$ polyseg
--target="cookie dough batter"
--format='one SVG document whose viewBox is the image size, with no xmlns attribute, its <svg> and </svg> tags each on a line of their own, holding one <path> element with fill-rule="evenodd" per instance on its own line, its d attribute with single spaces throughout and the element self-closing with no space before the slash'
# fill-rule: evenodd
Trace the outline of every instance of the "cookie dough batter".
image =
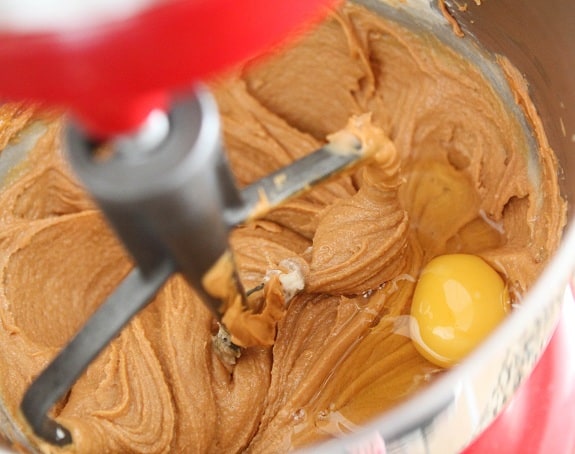
<svg viewBox="0 0 575 454">
<path fill-rule="evenodd" d="M 528 141 L 517 118 L 472 63 L 449 50 L 431 36 L 414 34 L 357 6 L 347 5 L 294 47 L 215 82 L 213 87 L 223 116 L 225 140 L 233 170 L 243 186 L 319 147 L 328 135 L 343 128 L 353 115 L 370 114 L 373 123 L 389 141 L 390 153 L 386 160 L 331 182 L 273 210 L 265 218 L 234 230 L 230 241 L 245 289 L 259 286 L 268 272 L 296 262 L 304 274 L 305 288 L 289 301 L 273 326 L 271 342 L 252 342 L 231 371 L 213 353 L 211 338 L 216 329 L 211 316 L 180 276 L 175 276 L 91 366 L 53 413 L 72 432 L 75 452 L 279 452 L 349 431 L 422 388 L 441 370 L 418 355 L 403 327 L 419 271 L 433 256 L 460 251 L 481 256 L 505 277 L 517 304 L 557 246 L 564 221 L 564 204 L 558 193 L 556 162 L 537 119 L 531 117 L 539 142 L 538 172 L 528 168 Z M 61 155 L 60 124 L 21 106 L 5 105 L 0 110 L 0 149 L 40 121 L 49 125 L 27 160 L 10 172 L 0 196 L 0 398 L 7 413 L 21 423 L 17 408 L 27 386 L 128 272 L 132 265 L 98 213 L 70 173 Z M 502 61 L 521 107 L 531 105 L 518 75 Z M 252 310 L 257 313 L 265 302 L 254 294 Z M 45 452 L 58 450 L 34 439 Z"/>
</svg>

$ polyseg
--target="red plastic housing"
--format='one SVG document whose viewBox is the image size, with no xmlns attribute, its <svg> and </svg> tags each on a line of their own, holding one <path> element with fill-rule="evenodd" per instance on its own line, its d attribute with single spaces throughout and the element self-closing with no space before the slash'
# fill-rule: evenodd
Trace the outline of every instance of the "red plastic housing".
<svg viewBox="0 0 575 454">
<path fill-rule="evenodd" d="M 575 331 L 575 281 L 572 287 L 573 297 L 566 302 L 558 327 L 550 343 L 529 379 L 523 384 L 504 411 L 463 454 L 507 453 L 538 454 L 571 454 L 575 452 Z"/>
<path fill-rule="evenodd" d="M 53 33 L 22 34 L 14 33 L 0 33 L 0 99 L 11 100 L 29 99 L 70 108 L 92 133 L 105 136 L 133 129 L 143 120 L 150 110 L 164 104 L 169 93 L 211 76 L 236 63 L 252 57 L 282 40 L 290 33 L 324 16 L 335 0 L 172 0 L 161 2 L 125 20 L 112 21 L 102 25 Z"/>
</svg>

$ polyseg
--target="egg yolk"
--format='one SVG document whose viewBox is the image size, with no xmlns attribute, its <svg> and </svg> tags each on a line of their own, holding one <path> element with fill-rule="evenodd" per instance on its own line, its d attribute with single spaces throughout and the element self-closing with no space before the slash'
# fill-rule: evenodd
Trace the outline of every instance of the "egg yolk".
<svg viewBox="0 0 575 454">
<path fill-rule="evenodd" d="M 500 275 L 480 257 L 466 254 L 451 254 L 437 257 L 430 261 L 423 270 L 416 286 L 411 307 L 410 334 L 417 350 L 428 360 L 442 367 L 450 367 L 458 362 L 475 348 L 502 320 L 510 310 L 510 300 L 507 287 Z"/>
</svg>

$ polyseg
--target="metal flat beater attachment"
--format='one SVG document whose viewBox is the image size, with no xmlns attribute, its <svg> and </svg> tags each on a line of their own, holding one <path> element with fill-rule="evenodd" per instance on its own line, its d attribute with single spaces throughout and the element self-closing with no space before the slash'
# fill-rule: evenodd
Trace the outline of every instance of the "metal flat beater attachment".
<svg viewBox="0 0 575 454">
<path fill-rule="evenodd" d="M 201 284 L 202 278 L 227 249 L 229 228 L 250 218 L 263 193 L 270 208 L 358 161 L 359 155 L 335 153 L 327 146 L 241 190 L 237 189 L 223 152 L 219 117 L 215 101 L 205 89 L 199 88 L 191 96 L 176 103 L 170 113 L 153 112 L 139 131 L 105 144 L 95 142 L 85 135 L 79 127 L 70 124 L 67 130 L 68 158 L 74 170 L 94 199 L 134 260 L 134 268 L 70 342 L 35 380 L 26 392 L 21 405 L 22 412 L 37 436 L 53 444 L 63 446 L 72 443 L 70 431 L 48 416 L 48 412 L 69 390 L 90 363 L 136 314 L 151 301 L 157 292 L 174 272 L 181 272 L 218 320 L 221 316 L 220 302 L 205 292 Z"/>
</svg>

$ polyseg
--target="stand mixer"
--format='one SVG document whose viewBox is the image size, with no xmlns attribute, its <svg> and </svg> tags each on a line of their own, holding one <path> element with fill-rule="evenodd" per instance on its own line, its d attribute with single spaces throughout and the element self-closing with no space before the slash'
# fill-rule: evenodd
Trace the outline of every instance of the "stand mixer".
<svg viewBox="0 0 575 454">
<path fill-rule="evenodd" d="M 82 369 L 99 350 L 150 297 L 171 273 L 184 270 L 173 255 L 172 250 L 186 241 L 165 242 L 173 237 L 165 233 L 170 223 L 148 225 L 141 220 L 155 209 L 162 208 L 162 204 L 141 203 L 142 199 L 159 194 L 177 178 L 165 178 L 157 166 L 139 167 L 139 163 L 179 163 L 177 156 L 195 157 L 197 151 L 213 150 L 213 144 L 219 144 L 219 138 L 212 133 L 218 129 L 218 116 L 205 114 L 215 111 L 215 105 L 206 91 L 200 88 L 192 97 L 174 96 L 175 104 L 170 102 L 166 93 L 179 93 L 187 86 L 225 68 L 224 63 L 208 71 L 162 85 L 150 82 L 151 76 L 168 77 L 160 64 L 150 65 L 174 50 L 174 43 L 167 41 L 167 37 L 177 35 L 175 23 L 184 22 L 178 33 L 194 33 L 200 27 L 203 34 L 202 48 L 227 42 L 231 52 L 243 45 L 242 35 L 229 24 L 222 26 L 223 21 L 232 21 L 237 17 L 254 19 L 252 5 L 237 4 L 248 16 L 231 16 L 237 12 L 232 3 L 226 4 L 228 13 L 219 11 L 220 26 L 205 19 L 197 21 L 191 16 L 183 20 L 187 8 L 227 3 L 219 0 L 193 0 L 152 4 L 155 0 L 87 0 L 78 6 L 91 12 L 61 19 L 56 13 L 53 22 L 43 19 L 41 14 L 32 15 L 25 5 L 33 0 L 5 0 L 2 7 L 10 2 L 21 10 L 21 15 L 0 14 L 0 57 L 3 67 L 0 77 L 0 100 L 34 99 L 69 108 L 76 121 L 68 126 L 69 160 L 90 191 L 102 191 L 94 196 L 111 213 L 128 223 L 124 232 L 132 231 L 133 235 L 124 235 L 124 239 L 137 245 L 139 239 L 148 237 L 151 241 L 144 249 L 134 246 L 130 252 L 149 267 L 138 266 L 103 306 L 102 310 L 60 356 L 38 379 L 28 392 L 22 411 L 37 434 L 54 444 L 65 445 L 72 440 L 65 427 L 58 426 L 45 416 L 50 408 L 68 389 Z M 571 221 L 564 247 L 521 311 L 516 311 L 507 321 L 505 328 L 494 336 L 492 341 L 459 367 L 453 370 L 415 399 L 378 417 L 375 423 L 362 428 L 343 440 L 332 440 L 320 447 L 314 447 L 313 452 L 349 452 L 350 441 L 372 441 L 374 433 L 384 440 L 388 452 L 409 452 L 424 438 L 420 452 L 430 452 L 429 444 L 440 439 L 469 442 L 471 436 L 482 435 L 465 453 L 491 452 L 500 449 L 515 452 L 572 452 L 572 434 L 574 393 L 571 386 L 574 368 L 566 347 L 575 345 L 567 327 L 574 311 L 565 311 L 560 328 L 534 374 L 518 393 L 503 415 L 485 431 L 477 432 L 477 417 L 493 400 L 494 386 L 505 373 L 509 379 L 506 384 L 526 374 L 525 362 L 514 362 L 514 370 L 502 369 L 500 358 L 520 350 L 524 356 L 511 356 L 520 359 L 532 358 L 532 328 L 540 327 L 554 300 L 551 296 L 558 288 L 563 289 L 567 273 L 572 277 L 574 263 L 572 254 L 575 237 Z M 504 55 L 515 49 L 528 61 L 519 67 L 539 89 L 536 93 L 552 93 L 552 101 L 561 99 L 560 106 L 550 102 L 538 104 L 548 121 L 546 125 L 551 133 L 556 129 L 552 145 L 557 150 L 568 176 L 575 170 L 571 147 L 572 117 L 567 116 L 572 97 L 567 71 L 552 70 L 554 57 L 565 64 L 558 67 L 566 69 L 570 54 L 557 38 L 571 36 L 573 27 L 561 26 L 570 24 L 568 11 L 572 8 L 567 0 L 558 0 L 545 5 L 535 1 L 526 1 L 520 9 L 510 0 L 492 3 L 470 2 L 466 12 L 457 8 L 461 5 L 447 2 L 451 12 L 458 21 L 468 19 L 470 30 L 491 30 L 499 38 L 492 41 L 503 47 L 497 49 Z M 225 177 L 210 178 L 199 172 L 208 184 L 215 184 L 218 195 L 214 196 L 220 221 L 235 222 L 248 215 L 249 209 L 242 209 L 249 194 L 226 185 L 229 176 L 218 152 L 205 152 L 206 175 L 214 168 L 221 169 Z M 192 198 L 196 189 L 176 193 L 190 195 L 166 200 L 183 202 L 171 204 L 173 219 L 181 221 L 181 214 L 203 216 L 203 199 Z M 163 28 L 150 39 L 140 35 L 137 41 L 119 33 L 130 23 L 145 21 L 149 25 L 148 32 L 155 31 L 154 18 L 164 17 Z M 132 46 L 131 51 L 109 59 L 104 53 L 96 67 L 85 58 L 97 44 L 106 41 L 113 52 Z M 537 49 L 534 69 L 551 68 L 545 75 L 544 85 L 538 85 L 524 50 Z M 189 64 L 208 64 L 216 56 L 185 60 L 180 53 L 177 62 L 165 67 L 177 72 Z M 98 86 L 101 67 L 112 74 L 121 89 L 113 90 L 116 85 L 106 82 Z M 227 63 L 234 63 L 266 47 L 264 39 L 244 55 L 231 58 Z M 112 9 L 97 13 L 90 10 L 91 3 L 108 4 Z M 207 267 L 211 257 L 200 252 L 193 261 L 197 268 L 203 266 L 200 261 L 205 257 Z M 65 55 L 50 55 L 48 50 L 66 45 Z M 360 0 L 375 9 L 384 4 L 381 0 Z M 226 224 L 223 243 L 215 245 L 214 257 L 225 248 Z M 112 156 L 100 152 L 100 143 L 113 148 Z M 219 302 L 208 298 L 203 300 L 216 312 Z M 54 72 L 59 74 L 53 84 L 46 82 L 46 76 Z M 516 25 L 519 31 L 532 30 L 538 33 L 513 33 L 509 25 Z M 216 193 L 202 186 L 198 191 L 207 197 Z M 262 23 L 258 22 L 260 32 L 273 23 L 267 19 Z M 119 11 L 114 3 L 128 4 L 132 9 Z M 552 46 L 543 46 L 545 36 L 553 36 Z M 57 79 L 62 75 L 58 71 L 71 72 L 75 77 Z M 182 139 L 178 148 L 174 137 L 179 133 L 190 143 Z M 123 209 L 115 209 L 114 202 L 127 201 Z M 279 11 L 283 2 L 276 1 L 269 7 Z M 176 150 L 172 154 L 165 152 L 169 141 Z M 567 185 L 568 200 L 573 200 L 573 188 Z M 194 132 L 177 129 L 184 122 L 189 130 L 194 125 Z M 473 420 L 473 434 L 464 425 Z M 186 25 L 197 22 L 195 30 L 187 30 Z M 547 421 L 544 413 L 547 409 L 554 410 Z M 258 19 L 264 16 L 260 10 L 267 5 L 259 4 Z M 116 39 L 105 41 L 106 33 L 111 33 Z M 44 65 L 32 63 L 30 59 L 42 59 Z M 155 171 L 153 178 L 139 169 Z M 117 232 L 121 234 L 122 221 L 115 224 Z M 392 2 L 395 7 L 413 2 Z M 296 8 L 297 1 L 291 1 L 289 10 Z M 194 45 L 184 55 L 194 55 Z M 178 176 L 178 164 L 170 168 Z M 200 137 L 212 139 L 200 141 L 201 147 L 196 146 Z M 75 57 L 68 62 L 66 51 Z M 200 247 L 189 240 L 188 247 Z M 66 0 L 50 2 L 65 5 Z M 281 11 L 281 18 L 287 18 L 287 12 Z M 188 278 L 196 276 L 191 268 Z M 237 33 L 230 41 L 228 33 Z M 488 35 L 482 42 L 491 43 Z M 31 52 L 36 46 L 43 51 Z M 521 45 L 527 36 L 529 44 Z M 174 106 L 166 114 L 168 104 Z M 137 53 L 142 57 L 130 60 Z M 194 170 L 194 163 L 185 168 Z M 187 210 L 184 202 L 192 203 Z M 156 230 L 165 227 L 161 234 Z"/>
<path fill-rule="evenodd" d="M 229 228 L 252 217 L 262 202 L 270 207 L 355 163 L 361 154 L 335 152 L 329 145 L 283 169 L 239 191 L 228 168 L 222 149 L 219 118 L 216 104 L 206 89 L 199 86 L 191 96 L 172 96 L 198 80 L 206 78 L 273 45 L 296 27 L 319 18 L 334 1 L 322 0 L 258 1 L 244 2 L 225 0 L 177 0 L 160 2 L 132 2 L 132 9 L 118 11 L 104 2 L 87 3 L 84 9 L 60 3 L 58 14 L 26 14 L 26 5 L 8 4 L 4 12 L 0 32 L 0 100 L 31 100 L 65 108 L 72 113 L 66 134 L 69 161 L 137 265 L 74 338 L 28 388 L 20 408 L 37 436 L 60 447 L 72 443 L 70 432 L 47 416 L 48 411 L 61 399 L 93 359 L 150 300 L 173 273 L 180 271 L 219 320 L 221 303 L 203 291 L 202 277 L 226 251 Z M 100 147 L 113 150 L 111 156 L 101 156 Z M 229 342 L 228 348 L 237 356 L 238 347 Z"/>
</svg>

